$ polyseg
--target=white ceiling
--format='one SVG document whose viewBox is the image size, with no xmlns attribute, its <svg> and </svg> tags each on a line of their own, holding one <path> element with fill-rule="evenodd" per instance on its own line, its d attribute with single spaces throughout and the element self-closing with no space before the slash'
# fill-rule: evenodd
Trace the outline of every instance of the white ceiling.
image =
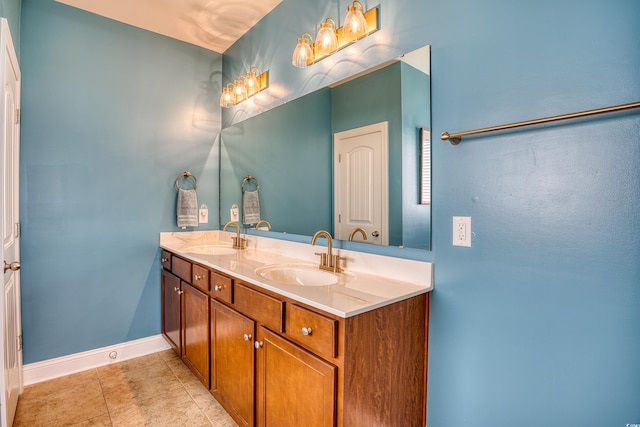
<svg viewBox="0 0 640 427">
<path fill-rule="evenodd" d="M 59 2 L 137 27 L 180 40 L 220 53 L 224 52 L 239 38 L 283 0 L 56 0 Z"/>
</svg>

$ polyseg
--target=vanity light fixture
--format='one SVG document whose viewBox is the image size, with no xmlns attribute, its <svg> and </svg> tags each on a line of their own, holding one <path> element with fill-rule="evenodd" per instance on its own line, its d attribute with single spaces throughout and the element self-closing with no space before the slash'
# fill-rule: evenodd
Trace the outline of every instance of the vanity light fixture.
<svg viewBox="0 0 640 427">
<path fill-rule="evenodd" d="M 320 30 L 317 35 L 315 41 L 315 50 L 317 55 L 328 55 L 337 50 L 338 42 L 336 31 L 337 27 L 335 21 L 331 18 L 327 18 L 324 22 L 320 24 Z"/>
<path fill-rule="evenodd" d="M 373 33 L 379 29 L 378 11 L 378 7 L 373 8 L 365 12 L 361 3 L 356 0 L 347 7 L 347 13 L 344 27 L 336 28 L 335 20 L 328 18 L 320 24 L 320 29 L 315 40 L 315 42 L 309 33 L 305 33 L 299 38 L 293 53 L 292 63 L 295 67 L 304 68 L 348 46 L 358 40 Z"/>
<path fill-rule="evenodd" d="M 347 14 L 345 18 L 345 22 L 343 28 L 343 33 L 345 38 L 350 41 L 355 41 L 367 35 L 367 23 L 363 11 L 363 6 L 359 1 L 355 0 L 351 5 L 347 7 Z"/>
<path fill-rule="evenodd" d="M 292 63 L 295 67 L 302 68 L 306 68 L 310 64 L 314 63 L 314 53 L 312 48 L 313 42 L 311 35 L 308 33 L 304 33 L 298 40 L 297 44 L 294 50 L 292 58 Z"/>
<path fill-rule="evenodd" d="M 228 83 L 224 88 L 220 98 L 220 106 L 224 108 L 229 108 L 255 95 L 269 86 L 269 75 L 268 71 L 261 73 L 257 67 L 253 66 L 245 75 L 241 75 L 236 78 L 233 83 Z"/>
</svg>

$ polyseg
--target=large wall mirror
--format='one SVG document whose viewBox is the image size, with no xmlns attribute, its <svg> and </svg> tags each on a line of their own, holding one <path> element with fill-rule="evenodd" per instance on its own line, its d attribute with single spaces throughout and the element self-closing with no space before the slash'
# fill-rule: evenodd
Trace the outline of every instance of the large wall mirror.
<svg viewBox="0 0 640 427">
<path fill-rule="evenodd" d="M 429 250 L 431 240 L 430 169 L 430 136 L 431 118 L 429 45 L 367 72 L 314 92 L 221 130 L 220 223 L 224 224 L 230 220 L 230 209 L 236 204 L 243 220 L 243 182 L 248 175 L 256 179 L 245 182 L 245 190 L 249 192 L 258 188 L 261 218 L 269 221 L 274 238 L 283 233 L 310 236 L 321 228 L 339 236 L 338 223 L 350 219 L 349 227 L 362 226 L 368 233 L 367 243 Z M 382 169 L 370 167 L 368 151 L 358 150 L 360 136 L 365 135 L 372 127 L 386 133 Z M 387 195 L 380 198 L 373 194 L 371 185 L 360 182 L 367 178 L 374 180 L 379 177 Z M 370 211 L 383 212 L 384 224 L 379 231 L 376 225 L 369 227 Z M 350 140 L 356 154 L 340 156 L 339 140 Z M 356 201 L 345 211 L 337 195 L 342 193 Z M 338 162 L 345 162 L 353 166 L 340 176 L 336 174 Z M 362 242 L 362 234 L 357 232 L 353 240 Z"/>
</svg>

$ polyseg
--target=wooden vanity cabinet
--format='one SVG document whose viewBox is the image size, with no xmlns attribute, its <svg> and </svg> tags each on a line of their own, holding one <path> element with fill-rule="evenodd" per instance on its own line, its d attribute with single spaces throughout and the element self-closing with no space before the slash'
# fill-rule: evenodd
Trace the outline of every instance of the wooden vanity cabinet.
<svg viewBox="0 0 640 427">
<path fill-rule="evenodd" d="M 199 380 L 208 388 L 210 387 L 210 364 L 209 341 L 210 330 L 209 313 L 209 296 L 195 287 L 183 281 L 182 286 L 183 293 L 182 298 L 182 360 L 190 369 Z"/>
<path fill-rule="evenodd" d="M 175 273 L 186 274 L 186 266 L 181 258 L 172 256 L 171 269 L 178 268 L 174 273 L 164 270 L 162 274 L 163 318 L 163 332 L 172 345 L 182 342 L 182 358 L 201 380 L 208 375 L 204 360 L 209 354 L 210 391 L 239 425 L 266 427 L 346 427 L 379 426 L 425 427 L 426 419 L 427 332 L 429 294 L 423 294 L 353 316 L 342 318 L 275 293 L 224 275 L 208 268 L 210 291 L 206 293 L 178 278 Z M 182 289 L 182 318 L 175 316 L 176 306 L 180 307 L 180 293 L 172 289 Z M 202 327 L 205 318 L 208 328 Z"/>
<path fill-rule="evenodd" d="M 247 317 L 211 298 L 211 392 L 240 426 L 254 426 L 254 348 L 255 322 Z"/>
<path fill-rule="evenodd" d="M 210 376 L 209 329 L 210 325 L 209 314 L 209 272 L 206 268 L 174 255 L 166 251 L 162 251 L 162 332 L 173 349 L 182 359 L 185 364 L 208 389 L 210 385 Z"/>
<path fill-rule="evenodd" d="M 181 282 L 179 278 L 175 276 L 167 270 L 162 270 L 161 276 L 162 322 L 162 332 L 167 341 L 178 356 L 182 356 L 181 323 Z"/>
<path fill-rule="evenodd" d="M 256 395 L 256 426 L 263 427 L 279 426 L 334 427 L 336 420 L 336 379 L 337 367 L 272 332 L 263 326 L 259 326 L 257 338 Z"/>
</svg>

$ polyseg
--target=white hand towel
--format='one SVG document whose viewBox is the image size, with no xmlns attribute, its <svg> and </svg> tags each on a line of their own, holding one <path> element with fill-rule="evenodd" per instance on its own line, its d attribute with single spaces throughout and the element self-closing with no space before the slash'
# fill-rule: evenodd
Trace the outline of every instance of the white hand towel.
<svg viewBox="0 0 640 427">
<path fill-rule="evenodd" d="M 177 225 L 182 228 L 191 227 L 198 227 L 198 214 L 197 216 L 198 207 L 196 189 L 191 189 L 187 190 L 183 189 L 178 189 L 177 214 Z"/>
<path fill-rule="evenodd" d="M 245 191 L 243 195 L 243 224 L 253 224 L 257 223 L 260 219 L 260 209 L 258 191 Z"/>
</svg>

